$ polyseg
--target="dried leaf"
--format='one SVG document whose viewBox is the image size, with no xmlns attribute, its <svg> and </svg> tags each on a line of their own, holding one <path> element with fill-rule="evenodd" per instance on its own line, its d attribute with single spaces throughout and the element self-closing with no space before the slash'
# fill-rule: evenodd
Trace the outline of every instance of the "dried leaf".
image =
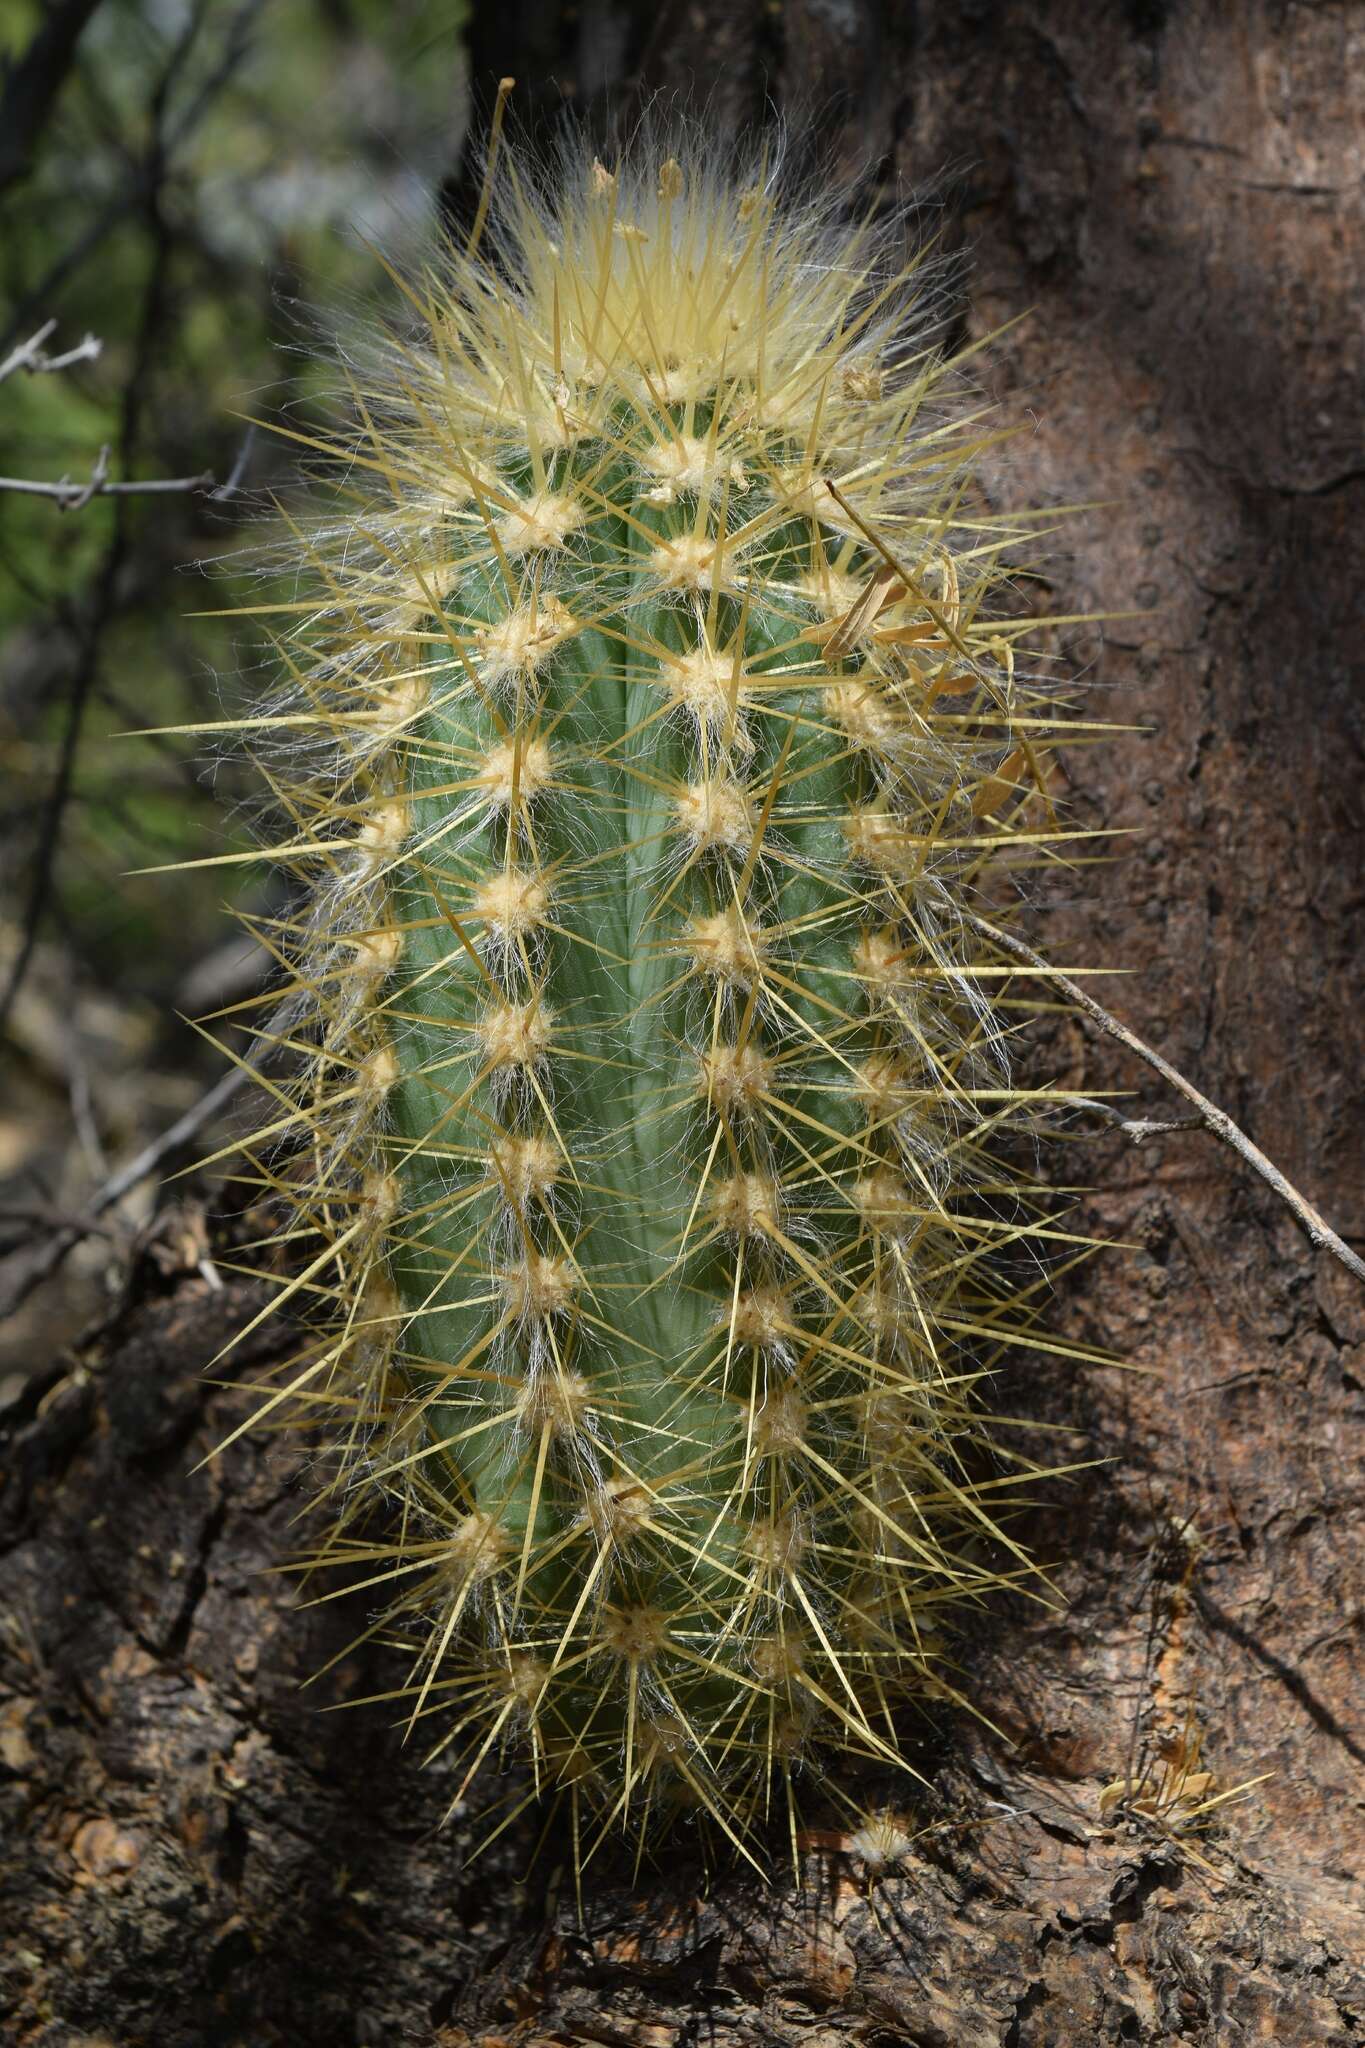
<svg viewBox="0 0 1365 2048">
<path fill-rule="evenodd" d="M 880 613 L 907 594 L 903 581 L 889 565 L 882 565 L 875 571 L 854 603 L 841 619 L 806 629 L 801 637 L 822 645 L 826 657 L 831 660 L 840 659 L 850 651 Z"/>
<path fill-rule="evenodd" d="M 1013 796 L 1020 794 L 1019 778 L 1029 759 L 1023 746 L 1014 749 L 997 771 L 984 782 L 975 794 L 972 804 L 973 813 L 977 818 L 993 815 Z"/>
</svg>

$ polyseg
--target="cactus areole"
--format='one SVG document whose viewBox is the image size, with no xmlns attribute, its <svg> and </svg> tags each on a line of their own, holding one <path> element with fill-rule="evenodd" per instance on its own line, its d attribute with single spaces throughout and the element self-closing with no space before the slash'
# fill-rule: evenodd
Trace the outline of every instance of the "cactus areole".
<svg viewBox="0 0 1365 2048">
<path fill-rule="evenodd" d="M 412 328 L 344 353 L 353 385 L 341 483 L 295 542 L 304 584 L 277 637 L 286 691 L 247 720 L 288 823 L 272 853 L 298 877 L 300 909 L 256 927 L 289 968 L 265 1026 L 273 1110 L 251 1147 L 257 1174 L 290 1208 L 296 1255 L 279 1298 L 304 1316 L 304 1343 L 266 1402 L 331 1424 L 318 1488 L 332 1517 L 313 1554 L 368 1588 L 379 1628 L 411 1645 L 402 1710 L 431 1748 L 458 1756 L 457 1799 L 489 1760 L 522 1759 L 517 1796 L 564 1792 L 579 1825 L 638 1831 L 690 1813 L 748 1854 L 822 1752 L 895 1763 L 906 1700 L 953 1692 L 943 1618 L 1027 1564 L 994 1519 L 1020 1468 L 984 1454 L 975 1383 L 1032 1332 L 1039 1284 L 1018 1254 L 1046 1231 L 1027 1176 L 998 1157 L 1000 1136 L 1037 1108 L 1009 1084 L 1005 1037 L 1030 1006 L 970 913 L 985 866 L 1041 867 L 1064 840 L 1046 794 L 1045 751 L 1056 732 L 1091 733 L 1014 654 L 1023 625 L 990 605 L 1027 518 L 994 512 L 972 482 L 995 435 L 934 343 L 932 272 L 888 260 L 889 236 L 684 140 L 546 174 L 514 159 L 496 180 L 481 249 L 454 250 L 405 286 Z"/>
</svg>

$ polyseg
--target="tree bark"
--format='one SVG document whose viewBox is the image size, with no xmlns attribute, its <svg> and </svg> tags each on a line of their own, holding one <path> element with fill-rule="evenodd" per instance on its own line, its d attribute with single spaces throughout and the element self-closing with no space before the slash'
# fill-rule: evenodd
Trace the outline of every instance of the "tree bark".
<svg viewBox="0 0 1365 2048">
<path fill-rule="evenodd" d="M 1004 1374 L 992 1400 L 1077 1472 L 1039 1485 L 1019 1532 L 1052 1565 L 1058 1603 L 998 1602 L 961 1643 L 961 1688 L 990 1726 L 945 1703 L 910 1739 L 931 1789 L 865 1778 L 856 1796 L 896 1810 L 915 1843 L 875 1882 L 830 1821 L 772 1888 L 701 1864 L 685 1839 L 653 1868 L 603 1854 L 588 1868 L 580 1923 L 565 1836 L 530 1810 L 469 1868 L 482 1807 L 441 1822 L 452 1787 L 440 1764 L 423 1772 L 381 1704 L 323 1713 L 397 1683 L 402 1666 L 372 1642 L 298 1689 L 365 1628 L 363 1601 L 317 1605 L 284 1573 L 304 1492 L 297 1453 L 263 1434 L 198 1467 L 243 1411 L 204 1368 L 261 1298 L 145 1259 L 109 1327 L 35 1380 L 4 1422 L 0 1668 L 0 2032 L 40 2048 L 468 2042 L 1041 2048 L 1047 2043 L 1347 2043 L 1364 2033 L 1360 1487 L 1351 1431 L 1362 1417 L 1365 1297 L 1224 1150 L 1196 1132 L 1131 1144 L 1117 1133 L 1062 1155 L 1082 1223 L 1125 1243 L 1062 1280 L 1052 1326 L 1138 1369 L 1089 1368 L 1042 1354 Z M 1359 593 L 1365 548 L 1360 212 L 1362 15 L 1344 4 L 989 4 L 989 0 L 695 0 L 642 25 L 634 10 L 586 6 L 576 21 L 523 4 L 477 11 L 476 84 L 518 67 L 501 35 L 536 33 L 570 84 L 715 87 L 716 119 L 761 116 L 765 93 L 832 134 L 839 160 L 913 191 L 948 171 L 947 231 L 970 254 L 967 336 L 1028 313 L 988 359 L 991 390 L 1034 427 L 988 487 L 1045 504 L 1085 503 L 1048 571 L 1050 610 L 1119 614 L 1102 627 L 1053 628 L 1048 651 L 1089 681 L 1098 713 L 1135 728 L 1065 763 L 1078 820 L 1127 835 L 1040 903 L 1031 928 L 1052 958 L 1126 970 L 1105 999 L 1234 1117 L 1357 1248 L 1365 1237 L 1361 1073 Z M 1133 1113 L 1170 1113 L 1150 1075 L 1068 1017 L 1037 1033 L 1037 1068 L 1088 1092 L 1132 1088 Z M 232 1373 L 266 1364 L 285 1340 L 267 1324 Z M 1262 1776 L 1200 1829 L 1200 1800 Z"/>
</svg>

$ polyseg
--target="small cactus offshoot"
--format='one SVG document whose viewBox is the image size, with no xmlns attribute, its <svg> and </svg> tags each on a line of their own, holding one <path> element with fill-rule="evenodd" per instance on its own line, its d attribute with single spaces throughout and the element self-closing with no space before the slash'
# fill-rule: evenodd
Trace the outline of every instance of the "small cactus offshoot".
<svg viewBox="0 0 1365 2048">
<path fill-rule="evenodd" d="M 283 694 L 246 721 L 288 826 L 270 852 L 296 879 L 295 909 L 254 924 L 286 969 L 257 1045 L 273 1107 L 251 1148 L 260 1184 L 288 1204 L 295 1261 L 279 1302 L 305 1314 L 306 1342 L 267 1400 L 331 1431 L 318 1489 L 333 1518 L 312 1556 L 369 1589 L 381 1631 L 413 1645 L 404 1718 L 460 1760 L 456 1798 L 491 1760 L 524 1758 L 526 1791 L 567 1794 L 577 1835 L 696 1814 L 747 1855 L 770 1811 L 792 1814 L 798 1777 L 825 1752 L 895 1764 L 902 1701 L 952 1691 L 942 1622 L 1028 1564 L 994 1519 L 1019 1467 L 985 1457 L 975 1383 L 1034 1330 L 1040 1285 L 1017 1254 L 1049 1231 L 1025 1171 L 999 1154 L 1039 1099 L 1010 1086 L 1007 1038 L 1029 1006 L 970 912 L 983 869 L 1043 865 L 1064 838 L 1047 797 L 1047 748 L 1059 730 L 1094 734 L 1014 654 L 1028 619 L 1002 620 L 990 601 L 1030 520 L 989 510 L 972 481 L 992 439 L 934 340 L 934 269 L 888 261 L 889 235 L 683 138 L 676 156 L 641 141 L 617 167 L 506 161 L 477 241 L 404 283 L 413 328 L 347 354 L 351 425 L 315 448 L 340 462 L 333 504 L 293 541 L 305 595 L 283 607 Z"/>
</svg>

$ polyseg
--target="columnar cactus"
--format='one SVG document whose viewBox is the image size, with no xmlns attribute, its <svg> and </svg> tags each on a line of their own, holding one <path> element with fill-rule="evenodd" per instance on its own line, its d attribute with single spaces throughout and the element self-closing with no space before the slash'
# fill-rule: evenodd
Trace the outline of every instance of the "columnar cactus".
<svg viewBox="0 0 1365 2048">
<path fill-rule="evenodd" d="M 406 287 L 418 331 L 388 339 L 357 369 L 336 510 L 298 540 L 312 580 L 279 641 L 290 691 L 251 723 L 285 742 L 271 776 L 291 825 L 275 854 L 301 881 L 299 911 L 260 927 L 290 971 L 269 1035 L 286 1054 L 256 1158 L 292 1207 L 299 1258 L 283 1299 L 314 1311 L 307 1351 L 270 1400 L 335 1417 L 334 1526 L 317 1555 L 349 1565 L 415 1647 L 406 1712 L 474 1770 L 510 1748 L 607 1827 L 696 1809 L 740 1847 L 821 1747 L 894 1760 L 900 1701 L 950 1686 L 939 1619 L 1022 1565 L 987 1505 L 1008 1480 L 979 1455 L 972 1382 L 1032 1325 L 1036 1304 L 994 1255 L 1041 1229 L 1028 1187 L 994 1150 L 1027 1101 L 1010 1089 L 1000 1008 L 1008 965 L 972 920 L 974 880 L 1002 847 L 1035 865 L 1057 837 L 1041 767 L 1058 708 L 1013 662 L 1021 625 L 987 618 L 1006 546 L 1028 523 L 990 514 L 970 487 L 985 440 L 932 336 L 924 270 L 889 266 L 880 234 L 785 196 L 777 176 L 735 177 L 701 149 L 686 163 L 643 144 L 613 172 L 592 161 L 542 184 L 517 162 L 500 179 L 484 240 Z"/>
</svg>

